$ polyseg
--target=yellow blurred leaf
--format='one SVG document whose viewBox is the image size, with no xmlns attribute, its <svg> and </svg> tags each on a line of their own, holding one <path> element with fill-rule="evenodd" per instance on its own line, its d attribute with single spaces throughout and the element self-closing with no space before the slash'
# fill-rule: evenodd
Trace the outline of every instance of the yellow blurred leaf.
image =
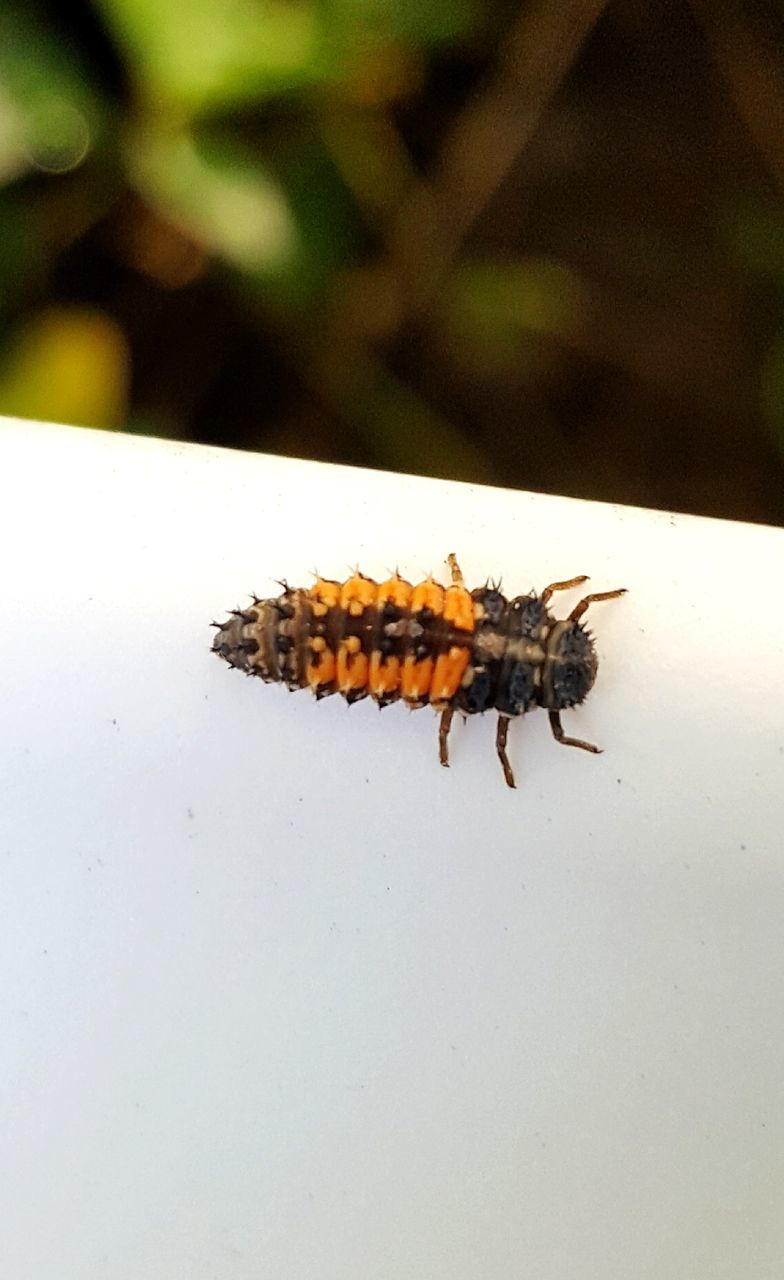
<svg viewBox="0 0 784 1280">
<path fill-rule="evenodd" d="M 115 428 L 123 423 L 126 413 L 129 376 L 129 352 L 125 335 L 114 321 L 101 312 L 74 308 L 52 308 L 39 314 L 18 332 L 14 344 L 0 364 L 0 414 L 102 428 Z"/>
</svg>

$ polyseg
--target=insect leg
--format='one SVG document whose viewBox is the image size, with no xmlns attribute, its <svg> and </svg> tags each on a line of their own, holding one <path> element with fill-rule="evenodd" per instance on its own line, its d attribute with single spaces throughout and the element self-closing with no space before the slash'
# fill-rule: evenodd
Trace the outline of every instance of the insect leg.
<svg viewBox="0 0 784 1280">
<path fill-rule="evenodd" d="M 626 593 L 627 589 L 623 588 L 600 593 L 590 594 L 582 599 L 575 607 L 569 616 L 569 621 L 577 621 L 586 611 L 591 603 L 608 600 L 619 597 Z"/>
<path fill-rule="evenodd" d="M 547 586 L 543 591 L 541 597 L 542 603 L 546 605 L 555 592 L 570 589 L 583 583 L 588 580 L 588 575 L 579 575 L 574 578 L 553 583 Z"/>
<path fill-rule="evenodd" d="M 455 553 L 450 553 L 446 559 L 451 571 L 452 585 L 464 586 L 464 580 Z"/>
<path fill-rule="evenodd" d="M 448 738 L 454 713 L 453 708 L 447 707 L 442 713 L 440 722 L 439 733 L 439 759 L 442 766 L 449 767 L 448 750 Z"/>
<path fill-rule="evenodd" d="M 508 759 L 506 748 L 508 729 L 510 720 L 508 716 L 500 715 L 497 724 L 496 745 L 497 753 L 501 763 L 507 785 L 512 788 L 516 787 L 514 775 Z"/>
<path fill-rule="evenodd" d="M 555 710 L 551 710 L 548 714 L 553 735 L 557 742 L 566 745 L 580 748 L 593 753 L 598 754 L 602 753 L 602 748 L 582 740 L 570 737 L 565 735 L 561 724 L 559 711 Z"/>
</svg>

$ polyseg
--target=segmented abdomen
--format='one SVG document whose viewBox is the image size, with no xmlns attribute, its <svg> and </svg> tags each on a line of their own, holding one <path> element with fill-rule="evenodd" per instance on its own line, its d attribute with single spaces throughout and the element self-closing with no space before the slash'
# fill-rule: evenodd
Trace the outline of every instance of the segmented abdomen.
<svg viewBox="0 0 784 1280">
<path fill-rule="evenodd" d="M 414 586 L 395 575 L 380 584 L 358 573 L 341 583 L 320 579 L 309 589 L 287 588 L 276 599 L 256 600 L 246 610 L 237 612 L 219 629 L 213 648 L 231 664 L 268 681 L 284 682 L 291 689 L 310 687 L 319 698 L 339 691 L 350 703 L 370 695 L 382 706 L 401 698 L 414 708 L 429 703 L 437 708 L 450 706 L 464 681 L 472 654 L 475 622 L 475 601 L 464 587 L 455 583 L 445 588 L 431 579 Z"/>
</svg>

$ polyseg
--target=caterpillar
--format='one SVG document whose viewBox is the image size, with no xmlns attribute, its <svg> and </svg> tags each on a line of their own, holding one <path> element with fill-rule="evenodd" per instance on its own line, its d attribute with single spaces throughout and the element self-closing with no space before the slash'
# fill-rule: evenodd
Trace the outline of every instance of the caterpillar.
<svg viewBox="0 0 784 1280">
<path fill-rule="evenodd" d="M 490 710 L 498 712 L 496 749 L 507 785 L 516 785 L 506 751 L 509 722 L 538 706 L 547 709 L 553 735 L 559 743 L 598 754 L 601 748 L 563 733 L 561 711 L 582 704 L 594 683 L 599 664 L 592 636 L 580 621 L 591 604 L 625 595 L 625 588 L 585 595 L 564 620 L 555 618 L 549 608 L 552 596 L 588 581 L 586 575 L 551 583 L 540 593 L 506 598 L 495 581 L 469 592 L 454 554 L 448 555 L 451 581 L 445 588 L 431 577 L 414 586 L 396 573 L 380 584 L 357 571 L 342 583 L 318 577 L 310 588 L 293 588 L 281 581 L 282 594 L 266 600 L 255 596 L 245 609 L 231 611 L 226 622 L 212 624 L 217 630 L 212 649 L 232 667 L 294 690 L 309 687 L 318 699 L 339 692 L 350 704 L 369 696 L 382 708 L 400 699 L 413 709 L 428 705 L 440 712 L 439 761 L 448 767 L 448 738 L 455 712 L 465 717 Z"/>
</svg>

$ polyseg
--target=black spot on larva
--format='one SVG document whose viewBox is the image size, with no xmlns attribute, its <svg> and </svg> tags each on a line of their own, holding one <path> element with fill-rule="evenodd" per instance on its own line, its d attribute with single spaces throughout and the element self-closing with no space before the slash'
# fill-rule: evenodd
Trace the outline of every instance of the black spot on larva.
<svg viewBox="0 0 784 1280">
<path fill-rule="evenodd" d="M 572 664 L 559 664 L 554 673 L 553 683 L 556 705 L 560 707 L 569 707 L 577 704 L 583 700 L 590 686 L 586 672 L 579 666 Z"/>
<path fill-rule="evenodd" d="M 471 684 L 461 691 L 458 696 L 458 706 L 468 714 L 478 714 L 484 712 L 492 705 L 493 697 L 493 682 L 490 671 L 485 667 L 475 669 Z"/>
<path fill-rule="evenodd" d="M 547 610 L 539 597 L 531 595 L 516 598 L 512 601 L 511 606 L 513 617 L 510 628 L 510 634 L 526 638 L 536 638 L 547 620 Z"/>
<path fill-rule="evenodd" d="M 283 655 L 286 655 L 290 653 L 293 647 L 293 640 L 288 635 L 282 634 L 277 634 L 275 640 L 275 646 L 278 652 Z"/>
<path fill-rule="evenodd" d="M 495 703 L 497 709 L 505 715 L 516 716 L 523 714 L 533 702 L 535 692 L 533 680 L 533 664 L 517 661 L 505 666 L 502 686 L 498 691 Z"/>
<path fill-rule="evenodd" d="M 577 705 L 583 701 L 594 684 L 598 662 L 591 636 L 578 622 L 574 622 L 561 633 L 554 652 L 551 679 L 552 695 L 548 705 L 555 709 L 566 709 Z"/>
<path fill-rule="evenodd" d="M 483 622 L 496 627 L 502 619 L 507 603 L 506 598 L 496 589 L 482 589 L 481 591 L 473 593 L 475 598 L 482 604 L 485 616 Z"/>
</svg>

